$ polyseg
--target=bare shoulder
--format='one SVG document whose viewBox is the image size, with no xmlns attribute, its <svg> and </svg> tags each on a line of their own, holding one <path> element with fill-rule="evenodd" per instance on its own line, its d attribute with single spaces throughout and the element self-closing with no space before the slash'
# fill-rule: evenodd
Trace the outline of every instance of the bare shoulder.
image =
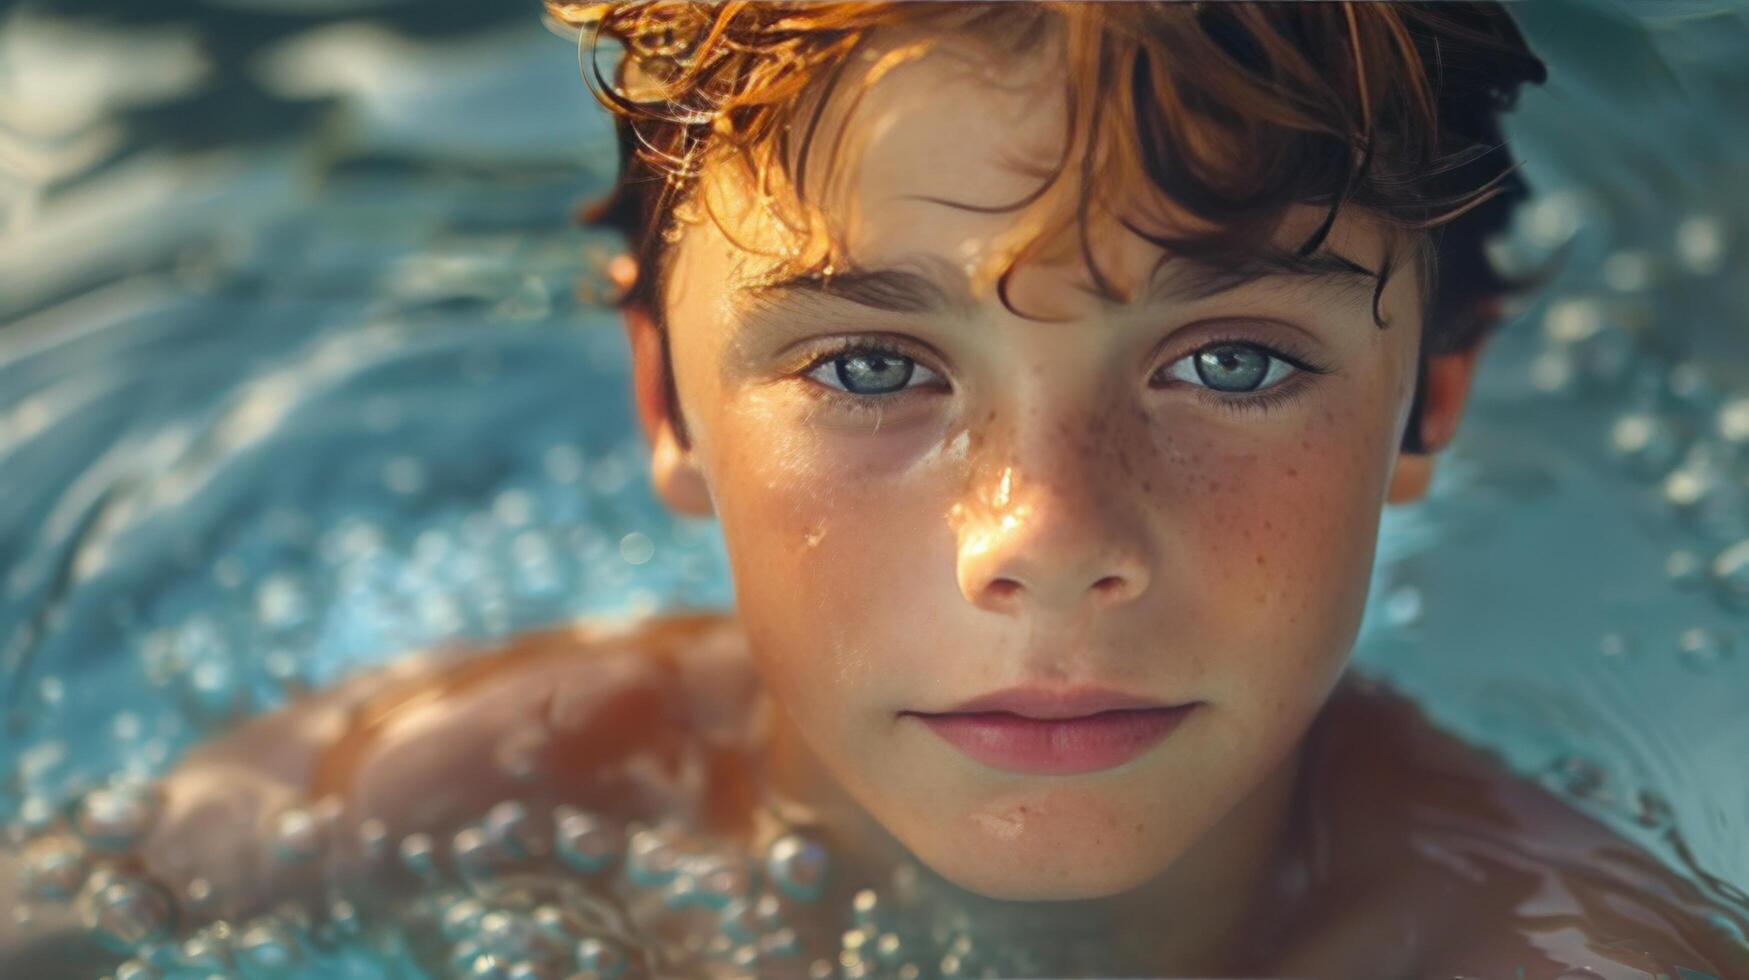
<svg viewBox="0 0 1749 980">
<path fill-rule="evenodd" d="M 1333 698 L 1314 738 L 1309 783 L 1321 826 L 1316 865 L 1334 917 L 1325 935 L 1388 937 L 1402 976 L 1548 978 L 1575 975 L 1633 978 L 1749 976 L 1749 949 L 1741 945 L 1742 909 L 1734 909 L 1543 786 L 1513 774 L 1498 759 L 1437 728 L 1407 699 L 1377 684 L 1353 681 Z"/>
<path fill-rule="evenodd" d="M 298 861 L 300 851 L 321 851 L 330 875 L 335 862 L 362 861 L 413 834 L 441 843 L 500 801 L 514 801 L 534 812 L 565 804 L 628 816 L 673 812 L 707 816 L 740 777 L 739 750 L 746 740 L 758 691 L 737 623 L 724 615 L 702 614 L 620 623 L 580 624 L 516 636 L 493 648 L 456 648 L 411 656 L 241 725 L 193 751 L 155 787 L 160 817 L 138 850 L 153 876 L 175 890 L 198 880 L 201 892 L 231 896 L 230 913 L 297 890 L 300 873 L 315 874 L 315 860 Z"/>
</svg>

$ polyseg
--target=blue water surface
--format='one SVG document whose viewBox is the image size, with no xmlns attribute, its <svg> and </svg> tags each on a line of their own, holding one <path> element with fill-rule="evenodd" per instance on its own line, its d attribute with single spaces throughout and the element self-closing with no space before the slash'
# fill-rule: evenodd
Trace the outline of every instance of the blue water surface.
<svg viewBox="0 0 1749 980">
<path fill-rule="evenodd" d="M 579 81 L 576 51 L 527 5 L 239 0 L 134 5 L 88 1 L 15 6 L 0 15 L 0 684 L 0 817 L 14 842 L 117 773 L 155 776 L 205 734 L 413 647 L 498 636 L 570 618 L 730 604 L 732 591 L 715 525 L 675 519 L 650 497 L 627 384 L 624 343 L 593 271 L 622 244 L 571 219 L 613 176 L 612 130 Z M 1425 504 L 1388 513 L 1358 663 L 1420 699 L 1434 719 L 1557 789 L 1726 899 L 1749 887 L 1749 660 L 1743 653 L 1749 588 L 1749 280 L 1743 265 L 1749 220 L 1749 8 L 1739 3 L 1539 0 L 1512 8 L 1552 71 L 1549 85 L 1526 95 L 1509 131 L 1537 195 L 1495 257 L 1515 269 L 1563 255 L 1555 280 L 1488 348 L 1468 416 Z M 310 975 L 385 975 L 389 959 L 361 950 Z"/>
</svg>

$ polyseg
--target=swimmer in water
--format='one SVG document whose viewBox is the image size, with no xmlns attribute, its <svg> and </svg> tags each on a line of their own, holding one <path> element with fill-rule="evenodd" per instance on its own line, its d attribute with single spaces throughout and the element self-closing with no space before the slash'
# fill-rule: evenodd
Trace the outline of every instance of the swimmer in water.
<svg viewBox="0 0 1749 980">
<path fill-rule="evenodd" d="M 418 896 L 498 836 L 579 843 L 601 828 L 679 827 L 754 855 L 791 840 L 770 874 L 804 881 L 781 896 L 791 935 L 737 966 L 759 976 L 950 976 L 983 954 L 991 975 L 1521 978 L 1749 976 L 1738 914 L 1547 792 L 1431 727 L 1400 697 L 1344 675 L 1365 602 L 1382 506 L 1417 501 L 1457 426 L 1480 351 L 1512 287 L 1489 272 L 1481 246 L 1523 194 L 1497 119 L 1544 70 L 1499 4 L 552 4 L 552 16 L 631 51 L 601 98 L 617 115 L 622 173 L 590 220 L 625 232 L 631 252 L 614 263 L 655 490 L 673 511 L 720 520 L 736 584 L 736 612 L 561 628 L 488 650 L 433 654 L 359 677 L 198 748 L 156 787 L 157 820 L 136 851 L 143 871 L 203 918 L 241 922 L 291 895 Z M 958 915 L 960 945 L 923 956 L 849 926 L 877 897 L 902 893 L 931 916 Z"/>
</svg>

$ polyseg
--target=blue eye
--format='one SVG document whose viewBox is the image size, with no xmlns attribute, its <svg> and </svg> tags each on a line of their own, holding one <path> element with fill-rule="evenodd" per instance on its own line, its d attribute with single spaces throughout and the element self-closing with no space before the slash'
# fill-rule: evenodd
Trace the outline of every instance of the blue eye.
<svg viewBox="0 0 1749 980">
<path fill-rule="evenodd" d="M 1279 353 L 1261 345 L 1245 342 L 1222 342 L 1206 346 L 1168 365 L 1164 370 L 1169 376 L 1219 392 L 1235 394 L 1257 391 L 1273 387 L 1300 369 Z"/>
<path fill-rule="evenodd" d="M 869 347 L 846 350 L 824 359 L 809 369 L 808 376 L 830 387 L 858 396 L 876 396 L 890 394 L 907 389 L 916 380 L 929 381 L 938 377 L 933 371 L 918 364 L 915 360 L 893 350 Z"/>
</svg>

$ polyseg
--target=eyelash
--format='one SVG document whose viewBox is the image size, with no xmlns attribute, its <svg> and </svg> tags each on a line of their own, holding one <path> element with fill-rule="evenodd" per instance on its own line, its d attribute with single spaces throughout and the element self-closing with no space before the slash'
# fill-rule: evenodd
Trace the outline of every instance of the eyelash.
<svg viewBox="0 0 1749 980">
<path fill-rule="evenodd" d="M 1227 336 L 1210 340 L 1183 356 L 1190 356 L 1209 348 L 1225 346 L 1244 346 L 1259 350 L 1271 359 L 1281 361 L 1297 369 L 1292 376 L 1257 393 L 1229 393 L 1204 385 L 1191 384 L 1198 396 L 1216 407 L 1242 414 L 1252 413 L 1265 414 L 1292 401 L 1306 384 L 1303 375 L 1323 375 L 1333 373 L 1332 368 L 1316 363 L 1306 356 L 1287 353 L 1271 345 L 1241 336 Z M 1161 374 L 1165 369 L 1183 358 L 1179 357 L 1155 370 L 1150 379 Z"/>
<path fill-rule="evenodd" d="M 923 386 L 911 386 L 885 394 L 855 394 L 810 378 L 819 368 L 843 357 L 859 354 L 897 355 L 938 375 L 942 373 L 929 368 L 904 344 L 895 340 L 860 337 L 838 339 L 830 348 L 811 357 L 794 375 L 806 382 L 806 388 L 813 397 L 831 403 L 838 409 L 854 414 L 873 415 L 877 421 L 894 399 L 914 394 Z"/>
<path fill-rule="evenodd" d="M 1200 398 L 1217 407 L 1238 413 L 1266 413 L 1289 402 L 1298 395 L 1305 382 L 1297 380 L 1302 374 L 1321 375 L 1332 373 L 1332 369 L 1315 363 L 1305 356 L 1290 354 L 1270 345 L 1239 336 L 1212 339 L 1184 356 L 1189 356 L 1211 347 L 1231 345 L 1252 347 L 1297 369 L 1295 374 L 1258 393 L 1226 393 L 1205 385 L 1192 384 Z M 888 341 L 875 341 L 865 338 L 847 338 L 837 342 L 833 347 L 812 357 L 796 374 L 806 379 L 821 367 L 839 358 L 856 354 L 874 354 L 897 355 L 922 366 L 921 361 L 907 352 L 903 345 Z M 911 386 L 892 393 L 871 395 L 856 394 L 809 380 L 816 396 L 837 402 L 853 411 L 879 413 L 883 408 L 881 403 L 917 390 Z M 1152 372 L 1151 379 L 1182 358 L 1178 358 Z"/>
</svg>

